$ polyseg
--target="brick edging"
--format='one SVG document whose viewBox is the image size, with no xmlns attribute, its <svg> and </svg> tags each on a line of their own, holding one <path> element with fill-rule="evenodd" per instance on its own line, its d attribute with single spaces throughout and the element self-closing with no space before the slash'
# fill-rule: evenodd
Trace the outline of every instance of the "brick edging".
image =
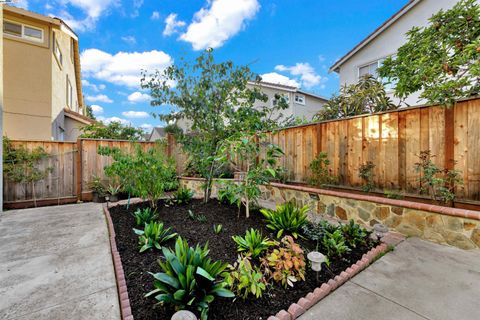
<svg viewBox="0 0 480 320">
<path fill-rule="evenodd" d="M 308 293 L 305 297 L 300 298 L 296 303 L 292 303 L 287 310 L 282 309 L 275 315 L 271 316 L 266 320 L 292 320 L 297 318 L 303 314 L 309 309 L 354 276 L 364 269 L 369 265 L 376 260 L 378 256 L 388 251 L 388 246 L 386 243 L 382 243 L 363 255 L 362 258 L 332 279 L 318 287 L 312 292 Z"/>
<path fill-rule="evenodd" d="M 117 249 L 115 237 L 115 232 L 109 210 L 107 204 L 103 204 L 103 209 L 107 223 L 109 234 L 109 238 L 111 251 L 115 274 L 117 289 L 121 312 L 121 320 L 134 320 L 131 310 L 130 302 L 127 289 L 126 281 L 120 255 Z"/>
</svg>

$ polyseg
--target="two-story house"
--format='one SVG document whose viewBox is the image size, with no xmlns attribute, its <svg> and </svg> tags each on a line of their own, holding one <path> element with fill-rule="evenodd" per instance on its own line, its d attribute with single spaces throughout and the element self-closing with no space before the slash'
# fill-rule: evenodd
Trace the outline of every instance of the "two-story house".
<svg viewBox="0 0 480 320">
<path fill-rule="evenodd" d="M 79 128 L 93 121 L 84 115 L 84 107 L 80 74 L 80 62 L 78 37 L 67 24 L 60 19 L 48 17 L 15 7 L 4 5 L 3 16 L 3 49 L 3 73 L 4 89 L 3 134 L 11 139 L 48 140 L 75 140 L 79 134 Z"/>
<path fill-rule="evenodd" d="M 340 79 L 340 85 L 344 84 L 348 85 L 356 83 L 362 75 L 369 74 L 377 76 L 376 71 L 386 57 L 393 56 L 397 51 L 407 40 L 406 34 L 412 27 L 416 26 L 420 27 L 428 25 L 428 19 L 434 14 L 442 9 L 447 10 L 454 6 L 459 0 L 411 0 L 403 7 L 368 36 L 330 67 L 330 71 L 338 72 Z M 419 100 L 419 92 L 408 97 L 405 101 L 408 105 L 414 105 L 425 102 Z M 398 100 L 393 97 L 392 85 L 388 85 L 386 89 L 389 94 L 397 104 Z"/>
</svg>

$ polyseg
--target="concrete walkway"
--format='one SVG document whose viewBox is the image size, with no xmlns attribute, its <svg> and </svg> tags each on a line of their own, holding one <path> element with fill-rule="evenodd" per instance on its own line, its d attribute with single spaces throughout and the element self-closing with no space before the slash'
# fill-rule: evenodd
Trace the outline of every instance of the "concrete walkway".
<svg viewBox="0 0 480 320">
<path fill-rule="evenodd" d="M 0 215 L 0 319 L 33 319 L 38 320 L 47 319 L 51 320 L 80 319 L 120 319 L 120 310 L 106 224 L 100 204 L 78 204 L 61 206 L 9 211 Z"/>
<path fill-rule="evenodd" d="M 453 319 L 464 320 L 480 319 L 479 299 L 480 295 L 480 250 L 467 251 L 423 241 L 415 238 L 410 238 L 396 246 L 396 250 L 386 255 L 307 311 L 299 320 L 329 319 L 334 320 L 354 319 L 359 320 L 425 320 L 449 320 Z"/>
</svg>

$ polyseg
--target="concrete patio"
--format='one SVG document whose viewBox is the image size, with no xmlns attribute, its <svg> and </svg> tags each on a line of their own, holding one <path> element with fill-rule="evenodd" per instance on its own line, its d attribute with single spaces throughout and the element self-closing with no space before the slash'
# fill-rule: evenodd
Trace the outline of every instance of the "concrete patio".
<svg viewBox="0 0 480 320">
<path fill-rule="evenodd" d="M 120 319 L 120 313 L 117 291 L 109 243 L 108 233 L 101 205 L 92 203 L 9 211 L 0 215 L 0 319 L 47 319 L 51 320 L 78 319 Z"/>
<path fill-rule="evenodd" d="M 419 319 L 438 320 L 463 319 L 461 320 L 480 319 L 480 313 L 478 305 L 480 294 L 480 250 L 465 251 L 460 249 L 440 245 L 428 242 L 415 238 L 409 238 L 398 245 L 394 251 L 389 253 L 335 291 L 310 309 L 298 319 L 304 320 L 325 319 L 346 320 L 350 319 L 363 320 L 415 320 Z"/>
</svg>

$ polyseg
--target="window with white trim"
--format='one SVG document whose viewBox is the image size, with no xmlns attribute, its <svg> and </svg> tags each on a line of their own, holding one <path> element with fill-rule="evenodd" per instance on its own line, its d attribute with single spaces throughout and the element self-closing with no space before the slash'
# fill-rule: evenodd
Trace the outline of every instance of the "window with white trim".
<svg viewBox="0 0 480 320">
<path fill-rule="evenodd" d="M 305 105 L 305 95 L 297 94 L 295 94 L 294 97 L 294 102 L 297 104 Z"/>
<path fill-rule="evenodd" d="M 373 76 L 376 79 L 383 83 L 384 83 L 385 89 L 387 92 L 392 91 L 395 86 L 395 82 L 393 83 L 387 83 L 387 80 L 379 77 L 377 70 L 383 63 L 384 59 L 386 58 L 383 58 L 376 61 L 359 67 L 358 70 L 358 79 L 359 79 L 363 76 L 368 74 Z M 395 57 L 395 54 L 394 56 L 391 57 Z"/>
<path fill-rule="evenodd" d="M 63 55 L 60 48 L 59 44 L 55 36 L 55 33 L 53 33 L 53 51 L 56 58 L 60 65 L 63 65 Z"/>
<path fill-rule="evenodd" d="M 17 37 L 37 42 L 44 42 L 44 30 L 39 28 L 17 22 L 5 20 L 3 23 L 3 32 L 6 34 Z"/>
<path fill-rule="evenodd" d="M 66 93 L 66 103 L 69 108 L 72 109 L 73 105 L 73 88 L 69 79 L 68 74 L 67 76 Z"/>
</svg>

